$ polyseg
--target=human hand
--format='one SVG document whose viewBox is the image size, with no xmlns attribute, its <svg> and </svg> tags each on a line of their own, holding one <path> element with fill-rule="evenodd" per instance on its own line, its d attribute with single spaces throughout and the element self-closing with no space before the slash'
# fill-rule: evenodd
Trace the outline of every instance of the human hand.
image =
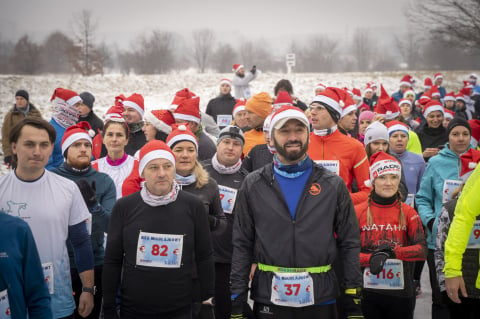
<svg viewBox="0 0 480 319">
<path fill-rule="evenodd" d="M 449 298 L 455 303 L 461 303 L 458 292 L 460 290 L 461 293 L 464 298 L 468 298 L 467 294 L 464 280 L 462 276 L 456 276 L 458 277 L 446 278 L 445 279 L 446 290 Z"/>
<path fill-rule="evenodd" d="M 93 309 L 94 305 L 94 300 L 93 295 L 89 292 L 82 292 L 80 296 L 78 308 L 78 312 L 80 316 L 85 317 L 89 316 Z"/>
</svg>

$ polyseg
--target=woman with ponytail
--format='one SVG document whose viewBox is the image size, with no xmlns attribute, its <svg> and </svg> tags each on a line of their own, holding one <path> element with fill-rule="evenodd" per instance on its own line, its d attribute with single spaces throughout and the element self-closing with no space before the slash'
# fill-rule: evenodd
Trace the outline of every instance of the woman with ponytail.
<svg viewBox="0 0 480 319">
<path fill-rule="evenodd" d="M 371 156 L 370 165 L 370 180 L 365 183 L 373 187 L 367 201 L 355 206 L 360 228 L 362 245 L 360 255 L 360 262 L 364 273 L 363 294 L 362 308 L 365 318 L 413 318 L 415 303 L 415 293 L 413 283 L 414 261 L 425 260 L 427 253 L 421 219 L 413 208 L 402 202 L 402 196 L 398 190 L 401 174 L 401 163 L 392 156 L 380 150 Z"/>
</svg>

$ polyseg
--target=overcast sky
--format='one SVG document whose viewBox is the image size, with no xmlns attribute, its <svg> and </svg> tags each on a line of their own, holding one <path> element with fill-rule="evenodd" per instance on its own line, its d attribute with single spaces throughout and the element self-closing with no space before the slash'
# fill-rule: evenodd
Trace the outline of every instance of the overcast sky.
<svg viewBox="0 0 480 319">
<path fill-rule="evenodd" d="M 220 40 L 234 43 L 243 39 L 288 39 L 322 33 L 338 36 L 340 41 L 342 36 L 351 35 L 357 27 L 369 28 L 374 32 L 399 32 L 406 23 L 402 9 L 409 0 L 298 0 L 294 1 L 272 0 L 138 0 L 76 0 L 0 0 L 0 38 L 15 41 L 24 34 L 28 34 L 37 41 L 41 41 L 51 32 L 57 29 L 69 34 L 73 13 L 86 9 L 91 10 L 99 22 L 98 39 L 110 43 L 115 43 L 124 48 L 140 33 L 154 29 L 174 31 L 184 36 L 189 36 L 192 30 L 202 28 L 212 28 Z"/>
</svg>

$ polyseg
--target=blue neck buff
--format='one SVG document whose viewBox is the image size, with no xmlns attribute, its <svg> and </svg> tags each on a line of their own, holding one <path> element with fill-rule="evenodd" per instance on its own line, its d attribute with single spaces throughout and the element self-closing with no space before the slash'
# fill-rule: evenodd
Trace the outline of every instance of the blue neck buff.
<svg viewBox="0 0 480 319">
<path fill-rule="evenodd" d="M 298 177 L 302 175 L 306 172 L 313 167 L 313 163 L 307 154 L 304 159 L 295 164 L 291 165 L 284 164 L 279 161 L 277 153 L 275 154 L 273 159 L 274 165 L 274 172 L 277 174 L 286 178 L 294 178 Z"/>
</svg>

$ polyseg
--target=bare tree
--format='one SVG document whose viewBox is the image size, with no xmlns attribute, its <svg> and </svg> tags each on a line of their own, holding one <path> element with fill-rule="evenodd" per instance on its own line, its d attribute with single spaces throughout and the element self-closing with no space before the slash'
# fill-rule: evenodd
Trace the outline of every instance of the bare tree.
<svg viewBox="0 0 480 319">
<path fill-rule="evenodd" d="M 0 36 L 0 73 L 10 73 L 12 68 L 10 61 L 10 59 L 13 54 L 15 45 L 14 45 L 12 41 L 3 40 Z"/>
<path fill-rule="evenodd" d="M 359 28 L 355 30 L 352 41 L 352 51 L 356 59 L 357 63 L 357 70 L 361 71 L 365 71 L 369 69 L 371 61 L 371 56 L 374 49 L 374 42 L 371 37 L 368 29 L 363 28 Z"/>
<path fill-rule="evenodd" d="M 421 58 L 422 56 L 421 51 L 423 46 L 423 42 L 417 34 L 410 28 L 408 28 L 406 33 L 404 33 L 402 37 L 398 35 L 394 35 L 393 39 L 395 44 L 396 50 L 399 53 L 403 60 L 402 62 L 406 63 L 409 69 L 416 69 L 422 63 Z"/>
<path fill-rule="evenodd" d="M 213 59 L 215 63 L 212 67 L 219 72 L 231 72 L 232 66 L 236 61 L 238 55 L 230 44 L 222 43 L 221 42 L 213 55 Z"/>
<path fill-rule="evenodd" d="M 74 14 L 72 23 L 74 39 L 75 43 L 73 48 L 71 51 L 71 57 L 70 59 L 73 66 L 76 70 L 86 76 L 99 73 L 103 73 L 103 56 L 98 50 L 95 43 L 95 38 L 98 27 L 98 22 L 93 16 L 91 11 L 87 10 L 82 10 L 81 12 Z"/>
<path fill-rule="evenodd" d="M 43 44 L 42 49 L 42 69 L 44 72 L 57 73 L 66 73 L 71 71 L 72 67 L 69 61 L 69 54 L 72 50 L 73 46 L 73 41 L 67 36 L 63 33 L 59 31 L 54 31 L 47 37 Z"/>
<path fill-rule="evenodd" d="M 446 41 L 463 48 L 467 48 L 474 52 L 480 52 L 480 0 L 413 0 L 412 0 L 406 14 L 410 21 L 418 27 L 421 31 L 427 30 L 434 36 L 441 36 Z"/>
<path fill-rule="evenodd" d="M 33 74 L 37 73 L 40 68 L 41 64 L 40 53 L 40 47 L 29 39 L 28 35 L 25 35 L 19 39 L 15 46 L 13 54 L 11 60 L 14 67 L 14 72 L 20 74 Z"/>
<path fill-rule="evenodd" d="M 193 31 L 193 49 L 192 47 L 194 59 L 196 63 L 199 68 L 201 73 L 204 73 L 206 67 L 210 56 L 212 55 L 215 39 L 215 33 L 210 29 L 202 29 Z"/>
<path fill-rule="evenodd" d="M 301 72 L 333 72 L 340 67 L 336 64 L 335 64 L 338 53 L 338 42 L 324 35 L 312 36 L 308 41 L 308 45 L 305 45 L 304 48 L 300 53 L 297 70 Z"/>
</svg>

